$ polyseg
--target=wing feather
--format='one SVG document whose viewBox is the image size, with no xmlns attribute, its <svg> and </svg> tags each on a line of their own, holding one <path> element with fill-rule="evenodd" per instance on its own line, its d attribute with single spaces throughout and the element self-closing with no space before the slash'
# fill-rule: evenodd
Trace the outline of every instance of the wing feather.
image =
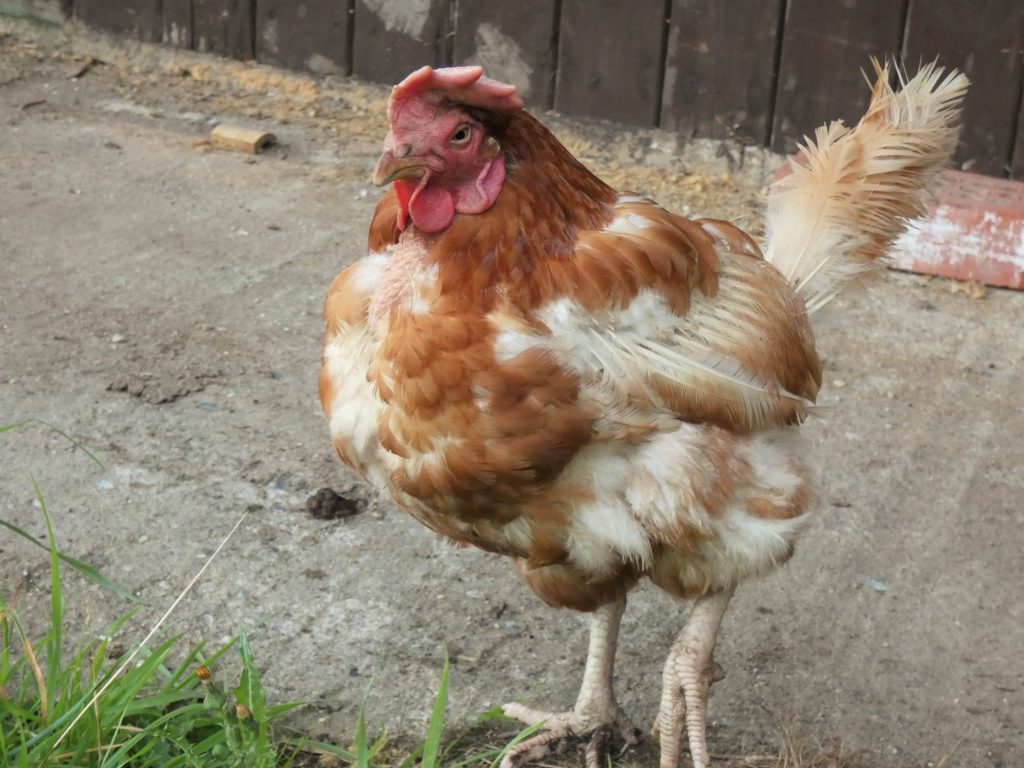
<svg viewBox="0 0 1024 768">
<path fill-rule="evenodd" d="M 617 414 L 626 414 L 632 432 L 637 411 L 648 412 L 653 429 L 662 423 L 658 414 L 689 421 L 714 423 L 742 433 L 797 422 L 805 416 L 820 385 L 820 366 L 802 302 L 775 269 L 764 262 L 754 241 L 724 221 L 693 222 L 673 215 L 648 201 L 632 199 L 616 207 L 614 219 L 605 230 L 581 234 L 576 248 L 580 267 L 573 279 L 581 295 L 573 296 L 573 285 L 566 285 L 562 297 L 535 311 L 540 327 L 496 321 L 508 331 L 498 346 L 510 352 L 541 346 L 580 381 L 582 400 L 591 403 L 599 418 L 615 424 Z M 603 306 L 593 306 L 596 287 L 600 286 Z"/>
</svg>

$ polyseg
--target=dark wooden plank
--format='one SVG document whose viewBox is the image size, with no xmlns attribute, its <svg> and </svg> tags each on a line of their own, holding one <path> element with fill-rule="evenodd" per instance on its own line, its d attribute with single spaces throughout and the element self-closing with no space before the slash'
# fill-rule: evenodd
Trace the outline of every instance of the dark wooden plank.
<svg viewBox="0 0 1024 768">
<path fill-rule="evenodd" d="M 355 32 L 353 44 L 353 75 L 369 80 L 395 84 L 412 71 L 426 64 L 437 67 L 449 63 L 448 0 L 355 0 Z"/>
<path fill-rule="evenodd" d="M 764 144 L 769 138 L 773 80 L 782 0 L 734 0 L 724 3 L 713 0 L 675 0 L 672 7 L 661 112 L 661 126 L 689 137 L 735 137 L 747 143 Z"/>
<path fill-rule="evenodd" d="M 160 0 L 75 0 L 73 7 L 75 18 L 96 27 L 121 34 L 127 34 L 148 42 L 160 41 L 162 34 L 160 12 Z"/>
<path fill-rule="evenodd" d="M 551 108 L 554 96 L 556 12 L 558 5 L 550 0 L 520 0 L 516 2 L 486 3 L 479 0 L 458 0 L 455 13 L 454 64 L 481 64 L 489 76 L 518 86 L 520 94 L 528 104 Z"/>
<path fill-rule="evenodd" d="M 1015 179 L 1024 180 L 1024 83 L 1022 83 L 1022 88 L 1020 96 L 1020 110 L 1018 116 L 1016 136 L 1013 154 L 1011 164 L 1011 177 Z"/>
<path fill-rule="evenodd" d="M 839 118 L 849 123 L 859 119 L 869 97 L 869 91 L 861 72 L 870 70 L 869 57 L 895 57 L 899 54 L 905 10 L 905 0 L 789 0 L 784 27 L 773 128 L 772 146 L 779 152 L 792 152 L 796 142 L 822 124 Z"/>
<path fill-rule="evenodd" d="M 322 74 L 348 74 L 349 60 L 349 26 L 351 19 L 348 0 L 256 0 L 256 55 L 259 61 L 296 69 L 303 69 Z"/>
<path fill-rule="evenodd" d="M 197 51 L 217 53 L 240 59 L 254 59 L 253 41 L 254 37 L 254 26 L 252 0 L 192 0 L 192 20 L 193 46 Z"/>
<path fill-rule="evenodd" d="M 163 42 L 181 48 L 192 48 L 192 0 L 163 0 Z"/>
<path fill-rule="evenodd" d="M 938 57 L 941 64 L 960 68 L 967 74 L 972 84 L 965 101 L 963 127 L 956 159 L 961 168 L 987 174 L 1006 175 L 1013 150 L 1021 80 L 1024 73 L 1024 2 L 1020 0 L 946 0 L 941 3 L 916 0 L 910 6 L 905 44 L 904 59 L 912 70 L 920 61 L 930 61 Z"/>
<path fill-rule="evenodd" d="M 660 103 L 664 44 L 666 25 L 665 0 L 563 0 L 560 26 L 555 108 L 565 114 L 590 116 L 638 125 L 651 126 L 656 124 Z"/>
</svg>

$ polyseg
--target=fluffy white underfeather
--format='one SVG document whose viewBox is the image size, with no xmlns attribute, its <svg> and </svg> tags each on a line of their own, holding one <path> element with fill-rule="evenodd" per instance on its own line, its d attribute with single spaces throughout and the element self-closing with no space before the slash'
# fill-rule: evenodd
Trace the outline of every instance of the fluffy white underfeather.
<svg viewBox="0 0 1024 768">
<path fill-rule="evenodd" d="M 329 430 L 332 437 L 337 437 L 347 443 L 354 458 L 365 469 L 367 480 L 378 487 L 386 486 L 386 473 L 380 459 L 378 420 L 384 407 L 366 376 L 376 344 L 365 326 L 351 326 L 343 325 L 324 347 L 324 358 L 328 373 L 335 389 L 330 408 Z"/>
<path fill-rule="evenodd" d="M 360 292 L 366 294 L 372 294 L 379 282 L 384 268 L 390 257 L 389 252 L 374 252 L 362 259 L 355 265 L 352 279 L 354 287 Z"/>
<path fill-rule="evenodd" d="M 701 586 L 710 576 L 713 588 L 724 588 L 774 569 L 790 554 L 792 544 L 810 518 L 813 510 L 787 521 L 757 518 L 746 511 L 746 503 L 755 495 L 763 496 L 767 488 L 776 492 L 780 503 L 788 502 L 799 487 L 811 481 L 797 471 L 804 450 L 793 428 L 763 432 L 750 437 L 739 448 L 738 458 L 748 461 L 754 473 L 751 483 L 737 488 L 725 509 L 715 516 L 699 505 L 697 483 L 715 484 L 714 466 L 708 460 L 705 429 L 696 424 L 678 423 L 677 428 L 640 445 L 595 445 L 580 452 L 567 469 L 562 480 L 573 485 L 583 482 L 591 490 L 593 499 L 575 510 L 567 541 L 570 562 L 596 575 L 610 572 L 625 560 L 643 567 L 651 562 L 653 542 L 669 542 L 681 523 L 700 533 L 693 558 L 681 560 L 682 577 L 689 583 Z"/>
<path fill-rule="evenodd" d="M 638 214 L 632 213 L 617 216 L 606 229 L 606 231 L 617 233 L 632 234 L 652 227 L 653 223 L 648 219 Z"/>
</svg>

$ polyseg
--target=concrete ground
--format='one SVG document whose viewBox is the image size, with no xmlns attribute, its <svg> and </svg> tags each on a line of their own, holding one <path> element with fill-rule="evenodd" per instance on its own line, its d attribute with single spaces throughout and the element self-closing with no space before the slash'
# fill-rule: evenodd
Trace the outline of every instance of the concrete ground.
<svg viewBox="0 0 1024 768">
<path fill-rule="evenodd" d="M 0 422 L 41 418 L 78 439 L 106 463 L 103 472 L 49 429 L 32 425 L 0 435 L 0 518 L 42 535 L 32 478 L 42 487 L 62 548 L 137 593 L 148 606 L 118 639 L 126 645 L 140 638 L 246 509 L 242 527 L 171 619 L 168 630 L 215 644 L 244 628 L 264 670 L 271 699 L 315 702 L 293 721 L 302 731 L 346 740 L 365 695 L 369 724 L 412 736 L 421 733 L 446 653 L 452 658 L 451 715 L 463 721 L 506 699 L 566 707 L 573 699 L 585 648 L 585 618 L 545 608 L 518 583 L 506 561 L 476 551 L 454 550 L 356 483 L 334 460 L 316 398 L 321 299 L 338 268 L 360 255 L 377 192 L 366 183 L 383 133 L 383 90 L 340 81 L 315 82 L 269 70 L 0 21 Z M 774 750 L 781 723 L 822 742 L 838 740 L 876 766 L 1024 766 L 1024 520 L 1023 295 L 892 273 L 873 292 L 844 298 L 815 321 L 828 379 L 821 415 L 805 426 L 820 462 L 827 505 L 788 567 L 741 590 L 725 621 L 717 656 L 729 674 L 712 694 L 710 739 L 716 754 L 751 755 Z M 775 157 L 729 145 L 678 147 L 672 136 L 552 120 L 569 145 L 616 183 L 654 192 L 673 207 L 751 222 Z M 686 610 L 645 585 L 632 599 L 624 624 L 616 683 L 623 703 L 640 725 L 649 725 L 657 705 L 661 662 Z M 46 553 L 0 529 L 0 590 L 7 599 L 20 589 L 20 609 L 37 633 L 49 598 Z M 74 574 L 66 573 L 70 637 L 94 637 L 129 606 Z M 280 145 L 257 157 L 210 150 L 200 142 L 219 119 L 256 125 L 277 133 Z M 314 519 L 306 498 L 327 485 L 355 501 L 361 513 L 342 520 Z M 644 765 L 652 753 L 650 745 L 629 759 Z M 99 60 L 72 80 L 89 56 Z"/>
</svg>

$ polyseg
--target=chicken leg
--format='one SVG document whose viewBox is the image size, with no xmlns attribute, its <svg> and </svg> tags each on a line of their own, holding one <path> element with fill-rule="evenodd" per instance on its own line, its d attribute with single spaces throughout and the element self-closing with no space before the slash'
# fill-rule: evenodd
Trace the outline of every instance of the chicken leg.
<svg viewBox="0 0 1024 768">
<path fill-rule="evenodd" d="M 704 595 L 696 600 L 685 625 L 671 649 L 664 668 L 662 698 L 653 733 L 661 748 L 660 768 L 677 768 L 684 727 L 687 735 L 694 768 L 710 768 L 710 759 L 706 737 L 706 718 L 708 694 L 711 684 L 723 678 L 721 668 L 711 659 L 720 624 L 735 588 L 725 590 Z"/>
<path fill-rule="evenodd" d="M 590 736 L 586 757 L 587 768 L 606 768 L 613 728 L 618 728 L 626 744 L 632 746 L 639 742 L 640 733 L 629 721 L 615 699 L 613 688 L 614 659 L 620 622 L 625 606 L 625 598 L 616 602 L 599 607 L 592 613 L 588 653 L 580 691 L 574 708 L 568 712 L 556 713 L 534 709 L 517 703 L 507 704 L 502 708 L 505 714 L 530 725 L 544 722 L 542 732 L 512 748 L 502 761 L 501 768 L 517 768 L 543 758 L 559 748 L 565 740 Z"/>
</svg>

